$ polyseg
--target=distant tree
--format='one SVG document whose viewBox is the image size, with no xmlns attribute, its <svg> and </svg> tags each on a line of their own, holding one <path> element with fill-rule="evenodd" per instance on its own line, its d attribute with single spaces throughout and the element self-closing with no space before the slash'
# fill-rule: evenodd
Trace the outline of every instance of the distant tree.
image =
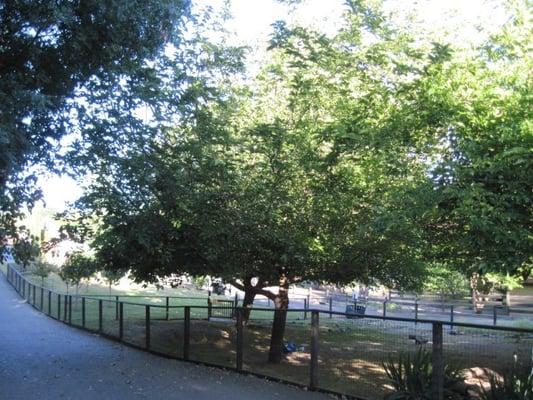
<svg viewBox="0 0 533 400">
<path fill-rule="evenodd" d="M 517 6 L 510 20 L 501 31 L 492 37 L 480 48 L 448 61 L 429 71 L 430 79 L 425 83 L 427 95 L 420 96 L 419 105 L 420 114 L 425 116 L 441 127 L 440 151 L 431 172 L 435 187 L 434 227 L 429 234 L 435 245 L 436 260 L 446 260 L 447 265 L 463 273 L 470 280 L 473 308 L 477 307 L 479 286 L 485 275 L 490 273 L 528 278 L 533 264 L 533 203 L 530 198 L 533 191 L 533 176 L 530 172 L 533 168 L 533 140 L 531 96 L 533 88 L 530 72 L 533 67 L 533 59 L 529 47 L 532 29 L 526 2 L 512 2 Z"/>
<path fill-rule="evenodd" d="M 52 264 L 48 263 L 41 258 L 40 258 L 32 264 L 32 268 L 31 270 L 32 274 L 37 276 L 41 278 L 41 286 L 44 287 L 45 279 L 46 278 L 53 272 L 57 270 L 57 267 Z"/>
<path fill-rule="evenodd" d="M 465 275 L 453 268 L 449 268 L 442 264 L 435 263 L 429 267 L 424 284 L 424 290 L 433 293 L 451 296 L 461 296 L 468 295 L 469 291 L 469 282 Z"/>
<path fill-rule="evenodd" d="M 74 285 L 76 288 L 76 294 L 78 294 L 80 284 L 84 279 L 88 279 L 94 275 L 97 269 L 95 259 L 80 252 L 77 252 L 70 255 L 67 259 L 65 263 L 61 268 L 59 274 L 67 286 L 67 294 L 68 292 L 68 287 Z"/>
<path fill-rule="evenodd" d="M 108 285 L 109 292 L 110 296 L 112 292 L 112 286 L 118 283 L 125 275 L 126 274 L 122 271 L 106 270 L 101 270 L 101 275 L 107 285 Z"/>
</svg>

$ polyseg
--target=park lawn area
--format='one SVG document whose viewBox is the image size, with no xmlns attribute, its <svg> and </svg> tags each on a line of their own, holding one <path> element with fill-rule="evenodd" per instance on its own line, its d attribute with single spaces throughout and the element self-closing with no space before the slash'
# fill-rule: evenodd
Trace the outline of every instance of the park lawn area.
<svg viewBox="0 0 533 400">
<path fill-rule="evenodd" d="M 347 319 L 337 316 L 330 319 L 328 313 L 320 313 L 319 351 L 319 385 L 323 388 L 365 398 L 381 398 L 391 389 L 381 363 L 386 360 L 395 359 L 401 351 L 415 351 L 422 346 L 431 351 L 431 324 L 386 321 L 364 318 Z M 143 348 L 146 344 L 146 306 L 150 305 L 150 316 L 151 350 L 181 359 L 183 352 L 183 305 L 200 306 L 191 310 L 190 360 L 234 368 L 236 354 L 235 347 L 236 329 L 232 319 L 207 319 L 206 300 L 197 298 L 171 299 L 181 306 L 171 302 L 167 315 L 164 298 L 152 297 L 123 298 L 124 319 L 124 341 Z M 298 351 L 285 356 L 279 365 L 267 364 L 272 315 L 271 310 L 253 310 L 249 324 L 244 328 L 244 370 L 300 384 L 309 384 L 310 338 L 310 313 L 305 320 L 303 313 L 289 311 L 285 340 L 297 343 Z M 444 339 L 445 360 L 460 368 L 484 367 L 501 372 L 511 366 L 514 354 L 526 361 L 530 357 L 533 340 L 532 335 L 503 332 L 479 328 L 460 328 L 452 332 L 445 326 Z M 85 327 L 95 331 L 99 329 L 98 304 L 101 299 L 103 315 L 102 327 L 105 334 L 118 338 L 119 326 L 116 301 L 107 298 L 85 297 Z M 50 307 L 46 290 L 43 296 L 43 310 L 65 321 L 64 296 L 51 295 Z M 72 296 L 72 324 L 82 326 L 82 298 Z M 36 308 L 40 308 L 40 290 L 36 289 Z M 413 338 L 419 339 L 423 344 L 418 346 Z"/>
<path fill-rule="evenodd" d="M 323 388 L 365 398 L 382 398 L 391 388 L 382 366 L 383 361 L 391 359 L 395 360 L 400 352 L 415 351 L 421 346 L 431 351 L 431 326 L 427 324 L 417 324 L 378 320 L 329 318 L 325 313 L 321 315 L 319 338 L 319 385 Z M 267 318 L 268 311 L 256 311 L 248 325 L 244 329 L 244 342 L 243 366 L 244 370 L 300 384 L 309 384 L 310 338 L 310 320 L 288 318 L 285 340 L 295 342 L 299 350 L 284 357 L 280 365 L 274 365 L 267 362 L 270 339 L 271 320 Z M 501 372 L 512 364 L 513 353 L 529 357 L 533 343 L 532 335 L 519 335 L 480 329 L 463 329 L 455 334 L 445 331 L 444 340 L 445 360 L 460 368 L 484 367 Z M 233 320 L 214 319 L 207 321 L 206 309 L 191 309 L 190 360 L 234 368 L 236 355 L 236 330 Z M 151 350 L 179 358 L 183 356 L 183 308 L 171 308 L 168 322 L 164 308 L 150 307 L 150 318 Z M 141 347 L 145 347 L 145 306 L 124 304 L 124 341 Z M 115 318 L 115 302 L 109 302 L 104 311 L 104 333 L 118 337 L 118 322 Z M 88 305 L 93 300 L 86 300 L 86 327 L 98 329 L 97 307 Z M 76 325 L 81 325 L 80 304 L 73 306 L 72 322 Z M 428 342 L 420 346 L 409 337 L 413 335 Z"/>
<path fill-rule="evenodd" d="M 89 295 L 132 296 L 163 296 L 190 297 L 207 298 L 206 291 L 189 288 L 171 288 L 167 287 L 159 289 L 152 285 L 143 286 L 130 281 L 126 282 L 121 281 L 118 285 L 114 285 L 110 287 L 102 281 L 98 281 L 93 278 L 87 283 L 81 284 L 78 289 L 78 294 L 83 295 L 91 294 Z M 67 293 L 67 289 L 69 294 L 75 294 L 75 289 L 71 286 L 67 287 L 66 284 L 57 273 L 53 272 L 44 280 L 44 285 L 41 277 L 34 275 L 30 272 L 23 274 L 27 280 L 36 285 L 40 286 L 42 285 L 47 289 L 60 293 Z"/>
</svg>

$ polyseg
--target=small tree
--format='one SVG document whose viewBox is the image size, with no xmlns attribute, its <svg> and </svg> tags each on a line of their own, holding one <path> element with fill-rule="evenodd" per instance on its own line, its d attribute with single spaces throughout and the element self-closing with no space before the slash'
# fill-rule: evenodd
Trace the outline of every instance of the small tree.
<svg viewBox="0 0 533 400">
<path fill-rule="evenodd" d="M 76 285 L 76 294 L 78 294 L 79 286 L 83 279 L 89 279 L 96 271 L 96 265 L 93 258 L 86 255 L 80 252 L 76 252 L 69 256 L 66 262 L 61 269 L 59 275 L 65 282 L 67 286 L 67 294 L 69 285 Z"/>
<path fill-rule="evenodd" d="M 32 273 L 35 275 L 41 278 L 41 286 L 45 287 L 44 286 L 45 278 L 47 278 L 56 268 L 54 265 L 46 262 L 42 259 L 40 258 L 33 264 Z"/>
<path fill-rule="evenodd" d="M 101 273 L 102 277 L 108 286 L 109 290 L 109 294 L 111 295 L 112 286 L 118 283 L 123 276 L 124 276 L 124 272 L 120 271 L 102 270 Z"/>
</svg>

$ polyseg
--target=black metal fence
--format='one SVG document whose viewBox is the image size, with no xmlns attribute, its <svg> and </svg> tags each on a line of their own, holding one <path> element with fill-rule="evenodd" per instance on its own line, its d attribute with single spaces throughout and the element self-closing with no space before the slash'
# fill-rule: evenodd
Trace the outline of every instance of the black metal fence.
<svg viewBox="0 0 533 400">
<path fill-rule="evenodd" d="M 114 297 L 80 296 L 58 293 L 31 283 L 16 269 L 7 267 L 7 280 L 28 303 L 49 316 L 65 323 L 118 340 L 134 347 L 168 357 L 232 369 L 310 388 L 345 395 L 352 398 L 380 399 L 392 390 L 383 367 L 383 362 L 397 359 L 400 352 L 414 352 L 423 347 L 432 353 L 433 373 L 433 399 L 442 399 L 444 367 L 448 363 L 462 369 L 481 368 L 504 373 L 516 360 L 530 367 L 533 342 L 533 330 L 424 319 L 402 318 L 383 315 L 352 315 L 341 312 L 308 308 L 288 310 L 285 332 L 286 353 L 279 364 L 267 363 L 273 318 L 276 311 L 270 308 L 253 308 L 246 326 L 243 321 L 243 310 L 230 300 L 209 301 L 207 305 L 171 305 L 167 299 L 159 304 L 124 301 Z"/>
</svg>

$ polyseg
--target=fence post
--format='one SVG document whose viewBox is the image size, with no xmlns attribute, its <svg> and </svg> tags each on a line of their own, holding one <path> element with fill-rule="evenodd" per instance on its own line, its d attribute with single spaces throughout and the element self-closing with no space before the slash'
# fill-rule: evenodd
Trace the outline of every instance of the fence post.
<svg viewBox="0 0 533 400">
<path fill-rule="evenodd" d="M 103 303 L 102 299 L 99 299 L 98 308 L 99 327 L 99 333 L 102 333 L 103 329 Z"/>
<path fill-rule="evenodd" d="M 212 293 L 208 292 L 207 304 L 208 308 L 208 315 L 207 317 L 208 321 L 211 319 L 212 315 L 212 307 L 211 294 Z"/>
<path fill-rule="evenodd" d="M 119 296 L 115 296 L 115 319 L 118 320 L 119 318 Z"/>
<path fill-rule="evenodd" d="M 454 306 L 453 303 L 450 307 L 450 322 L 454 323 Z M 453 331 L 454 327 L 451 323 L 450 328 L 450 332 Z"/>
<path fill-rule="evenodd" d="M 238 296 L 238 292 L 236 292 L 235 294 L 234 305 L 235 310 L 238 306 L 239 299 Z"/>
<path fill-rule="evenodd" d="M 36 307 L 36 286 L 34 285 L 32 285 L 32 296 L 33 306 Z"/>
<path fill-rule="evenodd" d="M 443 400 L 444 376 L 443 344 L 443 331 L 441 322 L 433 322 L 432 327 L 432 379 L 431 396 L 432 400 Z"/>
<path fill-rule="evenodd" d="M 145 333 L 146 349 L 149 350 L 150 348 L 150 306 L 146 304 L 145 309 Z"/>
<path fill-rule="evenodd" d="M 48 290 L 48 315 L 51 315 L 51 302 L 52 294 L 51 290 Z"/>
<path fill-rule="evenodd" d="M 58 305 L 57 310 L 58 316 L 58 320 L 61 320 L 61 295 L 59 294 L 57 295 L 58 299 Z"/>
<path fill-rule="evenodd" d="M 237 371 L 242 371 L 243 357 L 243 308 L 237 308 L 236 311 L 236 367 Z"/>
<path fill-rule="evenodd" d="M 306 298 L 302 299 L 304 300 L 304 320 L 308 319 L 307 318 L 307 313 L 308 305 L 307 300 Z"/>
<path fill-rule="evenodd" d="M 68 295 L 64 295 L 64 311 L 63 313 L 64 315 L 63 319 L 66 323 L 67 321 L 68 303 Z"/>
<path fill-rule="evenodd" d="M 329 299 L 329 317 L 331 320 L 332 316 L 332 296 L 330 296 Z"/>
<path fill-rule="evenodd" d="M 166 300 L 166 319 L 168 322 L 169 318 L 169 298 L 167 295 Z"/>
<path fill-rule="evenodd" d="M 72 322 L 72 297 L 70 294 L 68 297 L 68 323 L 71 324 Z"/>
<path fill-rule="evenodd" d="M 311 347 L 310 370 L 310 380 L 309 385 L 312 390 L 318 387 L 318 351 L 319 321 L 319 311 L 311 311 Z"/>
<path fill-rule="evenodd" d="M 119 337 L 120 341 L 123 341 L 123 303 L 121 302 L 117 304 L 119 304 Z"/>
<path fill-rule="evenodd" d="M 387 300 L 384 300 L 383 305 L 383 317 L 386 317 L 387 305 Z"/>
<path fill-rule="evenodd" d="M 44 294 L 44 290 L 41 286 L 40 290 L 41 288 L 40 295 L 40 310 L 43 311 Z"/>
<path fill-rule="evenodd" d="M 497 324 L 497 307 L 495 306 L 493 306 L 493 325 L 496 326 Z"/>
<path fill-rule="evenodd" d="M 417 325 L 418 315 L 418 309 L 419 307 L 418 300 L 415 300 L 415 325 Z"/>
<path fill-rule="evenodd" d="M 184 320 L 183 353 L 183 359 L 185 360 L 189 360 L 189 356 L 190 334 L 190 306 L 185 306 L 184 311 Z"/>
<path fill-rule="evenodd" d="M 22 296 L 25 300 L 26 295 L 25 292 L 26 283 L 25 280 L 22 280 Z"/>
<path fill-rule="evenodd" d="M 86 306 L 85 297 L 82 297 L 82 327 L 85 328 L 86 322 Z"/>
</svg>

